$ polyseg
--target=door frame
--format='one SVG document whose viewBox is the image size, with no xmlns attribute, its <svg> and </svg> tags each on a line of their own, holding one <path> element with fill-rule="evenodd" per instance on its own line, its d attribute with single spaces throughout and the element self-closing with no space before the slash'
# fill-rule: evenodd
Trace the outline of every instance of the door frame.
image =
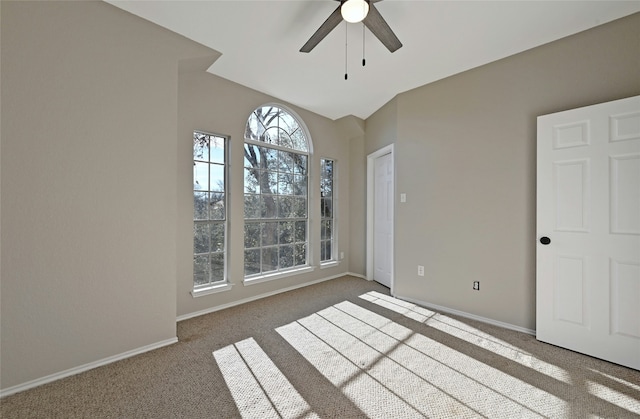
<svg viewBox="0 0 640 419">
<path fill-rule="evenodd" d="M 390 289 L 392 296 L 394 292 L 394 286 L 395 236 L 394 232 L 395 220 L 395 181 L 396 177 L 394 151 L 394 144 L 390 144 L 368 155 L 367 156 L 367 223 L 366 254 L 366 279 L 373 282 L 374 264 L 373 266 L 374 252 L 374 218 L 375 196 L 375 160 L 380 157 L 387 154 L 391 154 L 391 160 L 393 165 L 391 198 L 392 196 L 391 211 L 392 218 L 391 229 L 391 270 Z"/>
</svg>

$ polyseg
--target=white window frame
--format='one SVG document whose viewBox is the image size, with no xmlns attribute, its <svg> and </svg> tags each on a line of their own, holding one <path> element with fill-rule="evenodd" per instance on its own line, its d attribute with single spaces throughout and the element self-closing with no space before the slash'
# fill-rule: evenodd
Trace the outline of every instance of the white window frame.
<svg viewBox="0 0 640 419">
<path fill-rule="evenodd" d="M 322 157 L 320 160 L 320 166 L 319 183 L 321 184 L 324 179 L 323 165 L 325 161 L 331 161 L 333 166 L 331 174 L 332 189 L 331 194 L 332 209 L 331 212 L 332 216 L 330 219 L 332 222 L 331 238 L 329 239 L 331 242 L 331 255 L 330 259 L 322 260 L 322 248 L 325 240 L 322 239 L 322 234 L 323 222 L 327 220 L 322 214 L 322 208 L 320 212 L 320 267 L 322 269 L 338 265 L 340 261 L 338 257 L 338 226 L 336 220 L 338 202 L 337 185 L 338 167 L 337 159 L 326 157 Z M 320 188 L 320 206 L 322 203 L 322 188 Z"/>
<path fill-rule="evenodd" d="M 223 257 L 223 279 L 216 281 L 210 281 L 206 284 L 196 285 L 195 280 L 195 260 L 196 254 L 194 248 L 194 262 L 193 287 L 191 293 L 193 297 L 197 297 L 228 290 L 233 286 L 229 283 L 227 266 L 228 264 L 228 259 L 227 255 L 228 251 L 229 213 L 228 207 L 229 161 L 228 163 L 230 136 L 208 132 L 201 130 L 194 130 L 192 138 L 199 134 L 223 140 L 224 144 L 223 164 L 222 162 L 224 181 L 223 187 L 224 198 L 223 202 L 224 208 L 224 220 L 220 221 L 214 219 L 196 220 L 194 215 L 193 225 L 204 224 L 208 222 L 218 223 L 224 225 L 224 231 L 223 248 L 222 252 L 209 252 L 209 254 L 214 253 L 222 253 Z M 209 159 L 208 163 L 210 171 L 211 165 L 220 165 L 220 163 L 214 163 Z M 197 160 L 194 155 L 192 159 L 195 168 L 196 161 L 205 162 L 204 160 Z M 197 190 L 193 187 L 194 197 Z"/>
<path fill-rule="evenodd" d="M 291 152 L 306 155 L 307 159 L 307 190 L 306 197 L 307 201 L 306 232 L 306 264 L 278 270 L 258 273 L 244 276 L 243 285 L 251 285 L 282 278 L 306 273 L 314 271 L 313 260 L 313 235 L 310 228 L 312 219 L 312 213 L 311 209 L 314 202 L 313 189 L 312 163 L 313 149 L 312 140 L 309 131 L 300 116 L 292 110 L 283 105 L 275 103 L 268 103 L 257 107 L 251 113 L 250 118 L 257 109 L 268 107 L 273 107 L 278 108 L 287 113 L 296 121 L 306 140 L 307 151 L 295 149 L 248 138 L 245 132 L 244 144 L 249 144 L 274 149 L 280 151 Z M 261 219 L 265 222 L 272 221 L 284 221 L 287 219 L 281 218 L 271 218 L 269 219 Z M 243 219 L 246 225 L 247 220 L 243 214 Z M 244 188 L 244 176 L 243 178 L 243 190 Z"/>
</svg>

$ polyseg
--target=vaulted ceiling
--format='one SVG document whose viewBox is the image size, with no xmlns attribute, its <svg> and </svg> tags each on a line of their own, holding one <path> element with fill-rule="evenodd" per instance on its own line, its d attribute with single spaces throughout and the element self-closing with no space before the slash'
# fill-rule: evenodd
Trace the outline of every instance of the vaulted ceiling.
<svg viewBox="0 0 640 419">
<path fill-rule="evenodd" d="M 333 119 L 351 115 L 365 119 L 397 94 L 464 71 L 640 11 L 640 1 L 475 1 L 385 0 L 374 4 L 404 45 L 392 54 L 361 24 L 340 23 L 311 53 L 298 52 L 302 46 L 340 3 L 333 0 L 300 0 L 166 1 L 140 0 L 130 1 L 108 0 L 114 5 L 205 45 L 221 53 L 221 57 L 209 68 L 209 72 Z M 366 66 L 361 65 L 364 54 Z"/>
</svg>

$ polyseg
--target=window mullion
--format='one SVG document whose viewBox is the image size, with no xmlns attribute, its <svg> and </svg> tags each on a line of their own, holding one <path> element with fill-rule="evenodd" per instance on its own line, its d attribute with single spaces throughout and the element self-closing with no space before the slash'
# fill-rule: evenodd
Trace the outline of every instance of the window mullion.
<svg viewBox="0 0 640 419">
<path fill-rule="evenodd" d="M 245 206 L 245 276 L 249 278 L 272 277 L 278 273 L 308 265 L 309 233 L 309 202 L 308 198 L 309 180 L 309 143 L 305 135 L 297 132 L 303 130 L 298 120 L 282 108 L 274 105 L 268 105 L 255 110 L 246 125 L 245 142 L 244 198 Z M 262 132 L 253 132 L 252 127 L 262 124 Z M 259 240 L 255 241 L 256 225 L 260 225 Z M 295 225 L 304 221 L 304 227 Z M 256 121 L 258 125 L 253 125 L 251 121 Z"/>
<path fill-rule="evenodd" d="M 194 206 L 200 201 L 200 209 L 204 204 L 206 209 L 197 214 L 194 207 L 194 245 L 200 242 L 200 250 L 206 244 L 206 252 L 196 252 L 194 247 L 194 295 L 202 290 L 206 290 L 213 286 L 218 286 L 226 281 L 226 269 L 227 201 L 227 148 L 228 138 L 218 135 L 194 131 L 194 168 L 207 164 L 206 181 L 199 174 L 194 171 Z M 213 194 L 223 194 L 216 197 L 216 213 L 212 205 Z M 213 185 L 212 176 L 221 181 L 222 185 Z M 209 156 L 205 159 L 201 152 L 205 147 Z M 215 167 L 217 173 L 221 169 L 219 176 L 212 172 Z M 205 187 L 196 189 L 196 183 Z M 203 231 L 203 226 L 207 226 L 206 231 Z M 206 217 L 201 219 L 195 217 Z M 221 214 L 220 209 L 224 210 Z"/>
</svg>

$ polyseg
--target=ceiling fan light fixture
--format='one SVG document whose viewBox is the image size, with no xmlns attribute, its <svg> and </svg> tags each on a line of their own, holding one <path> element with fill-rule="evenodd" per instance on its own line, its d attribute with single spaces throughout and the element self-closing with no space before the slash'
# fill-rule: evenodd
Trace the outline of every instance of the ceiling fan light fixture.
<svg viewBox="0 0 640 419">
<path fill-rule="evenodd" d="M 368 13 L 369 9 L 369 3 L 365 0 L 346 0 L 341 6 L 341 14 L 344 20 L 350 23 L 356 23 L 360 22 L 365 19 Z"/>
</svg>

